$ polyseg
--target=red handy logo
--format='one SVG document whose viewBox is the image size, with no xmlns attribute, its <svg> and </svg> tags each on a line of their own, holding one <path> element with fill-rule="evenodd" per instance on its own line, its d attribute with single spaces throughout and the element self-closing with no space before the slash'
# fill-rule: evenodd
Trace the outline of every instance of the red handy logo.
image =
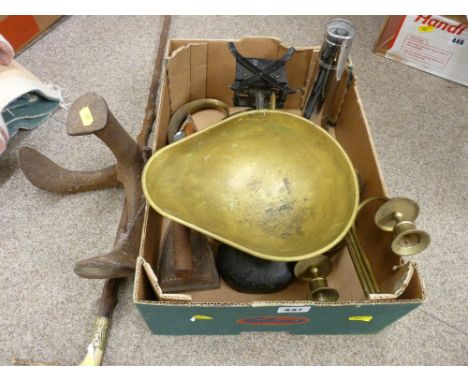
<svg viewBox="0 0 468 382">
<path fill-rule="evenodd" d="M 283 316 L 280 315 L 276 316 L 266 316 L 256 317 L 242 318 L 235 321 L 240 324 L 248 325 L 261 326 L 272 326 L 287 325 L 304 324 L 310 322 L 310 319 L 305 317 L 299 317 Z"/>
<path fill-rule="evenodd" d="M 440 29 L 452 34 L 459 35 L 467 28 L 461 23 L 457 25 L 455 21 L 453 21 L 454 25 L 449 24 L 430 15 L 424 16 L 419 14 L 414 21 L 419 22 L 425 25 L 431 26 L 437 29 Z"/>
</svg>

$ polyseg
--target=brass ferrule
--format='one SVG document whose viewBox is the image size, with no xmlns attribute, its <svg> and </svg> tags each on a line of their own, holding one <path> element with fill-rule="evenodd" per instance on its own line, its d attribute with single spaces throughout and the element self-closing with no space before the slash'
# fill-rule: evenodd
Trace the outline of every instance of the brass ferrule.
<svg viewBox="0 0 468 382">
<path fill-rule="evenodd" d="M 109 329 L 110 319 L 107 317 L 97 317 L 96 319 L 92 337 L 91 345 L 96 348 L 104 350 L 106 342 L 108 329 Z"/>
<path fill-rule="evenodd" d="M 416 225 L 412 222 L 408 221 L 401 221 L 395 226 L 394 231 L 394 236 L 399 235 L 399 234 L 409 230 L 416 229 Z"/>
<path fill-rule="evenodd" d="M 323 288 L 328 287 L 328 283 L 326 278 L 322 277 L 318 277 L 313 279 L 309 282 L 309 284 L 310 290 L 313 291 L 319 288 Z"/>
</svg>

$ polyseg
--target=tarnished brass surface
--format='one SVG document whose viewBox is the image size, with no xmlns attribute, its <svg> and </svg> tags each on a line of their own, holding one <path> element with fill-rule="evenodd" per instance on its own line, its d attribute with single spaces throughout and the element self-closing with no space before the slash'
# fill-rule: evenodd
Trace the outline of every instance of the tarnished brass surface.
<svg viewBox="0 0 468 382">
<path fill-rule="evenodd" d="M 102 361 L 103 353 L 106 346 L 108 331 L 110 323 L 109 317 L 97 317 L 95 323 L 92 339 L 91 343 L 87 346 L 87 354 L 79 366 L 100 366 Z"/>
<path fill-rule="evenodd" d="M 144 168 L 142 179 L 144 193 L 151 206 L 163 215 L 252 255 L 269 260 L 286 261 L 295 261 L 313 257 L 330 249 L 342 240 L 354 220 L 358 203 L 358 182 L 350 160 L 339 144 L 322 129 L 306 119 L 278 110 L 255 110 L 232 116 L 200 132 L 164 148 L 155 153 Z"/>
<path fill-rule="evenodd" d="M 370 295 L 379 293 L 379 287 L 366 254 L 365 253 L 362 247 L 357 234 L 356 223 L 362 210 L 371 203 L 378 201 L 387 201 L 389 197 L 383 196 L 375 196 L 366 199 L 359 205 L 355 221 L 345 238 L 345 240 L 349 254 L 355 267 L 356 272 L 364 292 L 367 297 Z"/>
<path fill-rule="evenodd" d="M 327 257 L 322 255 L 309 259 L 300 261 L 296 264 L 294 268 L 294 272 L 295 276 L 299 279 L 308 281 L 314 278 L 321 277 L 327 277 L 331 272 L 333 268 L 331 260 Z"/>
<path fill-rule="evenodd" d="M 430 243 L 430 236 L 427 232 L 417 229 L 414 222 L 419 214 L 419 207 L 417 203 L 411 199 L 400 197 L 391 199 L 379 208 L 375 216 L 375 222 L 378 227 L 385 231 L 393 232 L 395 237 L 391 244 L 392 252 L 400 256 L 410 256 L 417 255 L 428 247 Z"/>
<path fill-rule="evenodd" d="M 191 114 L 201 110 L 208 109 L 216 109 L 223 112 L 228 117 L 229 113 L 228 105 L 221 101 L 214 99 L 199 99 L 190 102 L 186 104 L 181 107 L 172 115 L 168 128 L 168 139 L 170 143 L 174 142 L 174 138 L 184 120 Z"/>
<path fill-rule="evenodd" d="M 306 297 L 308 300 L 320 302 L 337 302 L 340 296 L 339 293 L 336 289 L 329 287 L 326 278 L 317 278 L 310 282 L 309 289 L 310 287 L 310 291 Z"/>
<path fill-rule="evenodd" d="M 300 261 L 295 266 L 294 273 L 297 278 L 304 281 L 309 281 L 309 285 L 310 291 L 307 296 L 308 300 L 323 302 L 336 302 L 339 298 L 339 293 L 336 289 L 329 287 L 326 277 L 330 274 L 333 268 L 332 262 L 328 257 L 321 255 L 312 258 Z"/>
<path fill-rule="evenodd" d="M 419 207 L 417 203 L 410 199 L 402 197 L 396 197 L 389 200 L 378 209 L 374 219 L 377 226 L 381 229 L 388 232 L 392 232 L 400 221 L 407 221 L 414 222 L 417 218 L 419 214 Z M 398 213 L 398 217 L 394 215 Z"/>
</svg>

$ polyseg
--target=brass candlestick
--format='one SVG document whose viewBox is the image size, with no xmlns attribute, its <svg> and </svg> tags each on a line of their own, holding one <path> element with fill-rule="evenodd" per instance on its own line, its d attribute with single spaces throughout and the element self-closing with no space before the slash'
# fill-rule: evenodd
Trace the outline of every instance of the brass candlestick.
<svg viewBox="0 0 468 382">
<path fill-rule="evenodd" d="M 309 282 L 310 291 L 306 298 L 312 301 L 323 302 L 336 302 L 339 298 L 339 293 L 336 289 L 329 287 L 326 277 L 332 272 L 332 263 L 330 259 L 322 255 L 321 255 L 297 263 L 294 270 L 295 275 L 298 279 Z"/>
<path fill-rule="evenodd" d="M 401 197 L 391 199 L 380 207 L 375 216 L 375 223 L 381 229 L 388 232 L 392 232 L 395 236 L 391 244 L 392 252 L 400 256 L 412 256 L 418 254 L 428 247 L 430 243 L 430 236 L 427 232 L 417 229 L 414 222 L 419 214 L 419 208 L 416 202 L 410 199 Z"/>
</svg>

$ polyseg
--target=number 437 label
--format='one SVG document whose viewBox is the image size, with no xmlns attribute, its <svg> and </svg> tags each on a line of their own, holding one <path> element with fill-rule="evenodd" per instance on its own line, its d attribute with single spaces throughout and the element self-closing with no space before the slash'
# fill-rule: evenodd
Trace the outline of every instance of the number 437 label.
<svg viewBox="0 0 468 382">
<path fill-rule="evenodd" d="M 311 307 L 309 306 L 292 306 L 288 307 L 279 307 L 277 313 L 304 313 L 309 312 L 309 311 Z"/>
</svg>

